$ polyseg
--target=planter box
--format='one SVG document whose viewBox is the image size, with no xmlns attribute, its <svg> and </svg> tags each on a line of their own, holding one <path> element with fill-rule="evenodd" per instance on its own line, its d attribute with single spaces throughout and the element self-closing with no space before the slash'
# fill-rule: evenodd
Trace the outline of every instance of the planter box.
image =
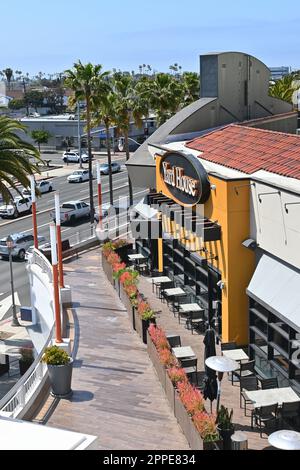
<svg viewBox="0 0 300 470">
<path fill-rule="evenodd" d="M 130 322 L 132 324 L 133 328 L 134 330 L 135 328 L 134 309 L 134 308 L 132 305 L 128 296 L 124 290 L 123 286 L 120 284 L 119 283 L 120 291 L 120 299 L 127 311 Z"/>
<path fill-rule="evenodd" d="M 167 370 L 165 372 L 166 377 L 165 378 L 165 392 L 171 408 L 174 414 L 175 414 L 175 400 L 176 390 L 171 380 L 168 375 Z"/>
<path fill-rule="evenodd" d="M 104 256 L 102 254 L 102 266 L 103 270 L 106 275 L 106 276 L 110 283 L 114 286 L 115 280 L 114 282 L 113 276 L 113 272 L 112 267 L 108 262 Z"/>
<path fill-rule="evenodd" d="M 154 344 L 153 343 L 150 337 L 148 331 L 147 334 L 147 350 L 150 358 L 156 371 L 159 380 L 164 390 L 166 389 L 166 370 L 164 366 L 160 363 L 159 357 Z"/>
<path fill-rule="evenodd" d="M 203 450 L 203 441 L 193 422 L 191 418 L 188 414 L 178 395 L 176 393 L 175 400 L 175 415 L 180 426 L 192 450 Z"/>
</svg>

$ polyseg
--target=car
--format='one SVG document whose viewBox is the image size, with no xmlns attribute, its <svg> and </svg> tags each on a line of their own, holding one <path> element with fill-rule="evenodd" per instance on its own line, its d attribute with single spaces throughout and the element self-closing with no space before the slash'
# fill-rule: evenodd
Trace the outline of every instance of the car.
<svg viewBox="0 0 300 470">
<path fill-rule="evenodd" d="M 65 163 L 72 162 L 79 163 L 80 161 L 80 156 L 78 152 L 76 151 L 65 151 L 63 154 L 62 158 Z M 81 159 L 83 163 L 85 163 L 89 161 L 89 158 L 87 154 L 83 153 L 81 155 Z"/>
<path fill-rule="evenodd" d="M 37 181 L 35 186 L 36 188 L 36 192 L 42 194 L 46 193 L 51 192 L 54 190 L 54 186 L 53 181 L 43 180 L 39 181 Z M 31 189 L 29 188 L 24 188 L 22 192 L 22 195 L 25 196 L 31 196 Z"/>
<path fill-rule="evenodd" d="M 48 251 L 51 249 L 51 245 L 49 241 L 43 236 L 38 236 L 38 245 L 39 251 L 43 252 Z M 25 255 L 25 259 L 28 260 L 29 257 L 32 253 L 34 249 L 34 245 L 31 245 L 26 251 Z"/>
<path fill-rule="evenodd" d="M 70 183 L 80 183 L 84 181 L 88 181 L 89 179 L 89 171 L 87 170 L 77 170 L 67 177 L 67 181 Z"/>
<path fill-rule="evenodd" d="M 26 251 L 31 247 L 33 247 L 34 243 L 34 239 L 33 235 L 21 232 L 17 232 L 10 235 L 13 241 L 12 253 L 12 257 L 22 260 L 26 259 Z M 7 237 L 0 240 L 0 256 L 5 259 L 9 257 L 9 251 L 7 245 Z M 39 242 L 45 238 L 43 237 L 39 237 Z"/>
<path fill-rule="evenodd" d="M 28 197 L 17 197 L 12 200 L 9 204 L 6 204 L 0 207 L 0 217 L 5 218 L 7 217 L 12 218 L 16 218 L 25 213 L 31 213 L 32 209 L 32 203 L 31 198 L 27 196 Z"/>
<path fill-rule="evenodd" d="M 89 204 L 88 204 L 83 201 L 79 200 L 70 201 L 63 203 L 60 209 L 60 223 L 74 223 L 77 219 L 86 218 L 90 216 L 90 208 Z M 50 213 L 50 218 L 55 222 L 56 215 L 56 211 L 52 210 Z"/>
<path fill-rule="evenodd" d="M 104 163 L 100 165 L 100 173 L 104 175 L 108 175 L 109 173 L 109 167 L 108 163 Z M 121 166 L 120 164 L 116 162 L 112 162 L 111 166 L 112 170 L 112 173 L 116 173 L 121 171 Z"/>
</svg>

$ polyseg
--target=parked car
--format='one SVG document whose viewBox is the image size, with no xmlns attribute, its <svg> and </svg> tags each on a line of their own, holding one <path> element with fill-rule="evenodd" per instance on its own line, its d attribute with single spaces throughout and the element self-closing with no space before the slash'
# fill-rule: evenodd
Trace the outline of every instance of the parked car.
<svg viewBox="0 0 300 470">
<path fill-rule="evenodd" d="M 34 239 L 33 235 L 20 232 L 18 233 L 14 233 L 10 235 L 13 241 L 12 256 L 21 260 L 24 260 L 26 256 L 26 252 L 29 248 L 33 247 Z M 2 258 L 9 258 L 9 251 L 7 247 L 7 237 L 0 239 L 0 254 Z M 39 244 L 45 237 L 39 237 Z"/>
<path fill-rule="evenodd" d="M 51 245 L 49 241 L 43 236 L 38 236 L 38 246 L 40 251 L 43 252 L 48 251 L 51 249 Z M 32 244 L 26 251 L 25 255 L 25 259 L 28 260 L 28 258 L 33 251 L 34 249 L 34 245 Z"/>
<path fill-rule="evenodd" d="M 67 177 L 67 181 L 70 183 L 80 183 L 84 181 L 88 181 L 89 179 L 89 171 L 87 170 L 77 170 Z"/>
<path fill-rule="evenodd" d="M 61 223 L 74 223 L 78 219 L 90 216 L 90 206 L 86 203 L 82 201 L 79 200 L 75 201 L 70 201 L 63 204 L 60 209 L 60 219 Z M 55 210 L 50 212 L 50 216 L 54 222 L 56 221 L 55 216 Z"/>
<path fill-rule="evenodd" d="M 43 180 L 36 182 L 36 186 L 35 184 L 36 189 L 36 193 L 44 194 L 45 193 L 51 192 L 54 190 L 54 186 L 53 181 Z M 31 196 L 31 189 L 29 188 L 24 188 L 22 192 L 22 195 L 25 196 Z"/>
<path fill-rule="evenodd" d="M 109 173 L 109 165 L 106 163 L 104 163 L 100 165 L 100 173 L 104 175 L 108 175 Z M 112 162 L 111 166 L 112 170 L 112 173 L 116 173 L 121 171 L 121 166 L 120 164 L 116 162 Z"/>
<path fill-rule="evenodd" d="M 76 151 L 65 151 L 62 158 L 65 163 L 72 162 L 79 163 L 80 161 L 80 156 L 78 152 Z M 83 153 L 81 155 L 81 159 L 83 163 L 85 163 L 89 161 L 89 158 L 87 154 Z"/>
<path fill-rule="evenodd" d="M 2 205 L 0 208 L 0 217 L 5 218 L 9 217 L 14 218 L 16 218 L 26 213 L 31 213 L 32 209 L 32 203 L 31 198 L 27 196 L 28 197 L 17 197 L 10 203 L 6 205 Z"/>
</svg>

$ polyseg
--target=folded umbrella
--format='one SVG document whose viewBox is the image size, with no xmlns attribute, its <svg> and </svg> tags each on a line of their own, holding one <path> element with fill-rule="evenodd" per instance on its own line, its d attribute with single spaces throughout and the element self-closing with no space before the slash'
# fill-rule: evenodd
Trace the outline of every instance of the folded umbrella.
<svg viewBox="0 0 300 470">
<path fill-rule="evenodd" d="M 204 399 L 209 399 L 211 403 L 211 409 L 212 407 L 212 401 L 217 398 L 218 387 L 217 383 L 216 372 L 205 365 L 205 369 L 204 386 L 203 393 Z M 204 361 L 209 357 L 216 355 L 215 340 L 215 334 L 213 329 L 207 329 L 203 342 L 205 346 L 205 352 Z"/>
</svg>

